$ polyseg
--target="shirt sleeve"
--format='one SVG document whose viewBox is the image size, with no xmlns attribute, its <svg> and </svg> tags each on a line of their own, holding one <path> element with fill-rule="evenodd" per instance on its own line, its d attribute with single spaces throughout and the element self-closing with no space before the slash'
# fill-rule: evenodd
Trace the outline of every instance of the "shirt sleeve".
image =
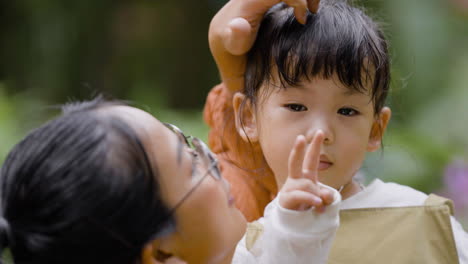
<svg viewBox="0 0 468 264">
<path fill-rule="evenodd" d="M 339 225 L 339 205 L 341 201 L 341 196 L 336 190 L 327 186 L 321 185 L 333 191 L 334 195 L 334 202 L 330 205 L 326 207 L 325 212 L 319 214 L 313 209 L 302 211 L 289 210 L 281 207 L 278 200 L 279 196 L 275 199 L 266 207 L 264 217 L 258 221 L 263 225 L 264 230 L 251 249 L 246 248 L 245 236 L 240 242 L 237 247 L 233 263 L 261 263 L 265 264 L 286 263 L 326 263 L 336 231 Z"/>
<path fill-rule="evenodd" d="M 453 217 L 451 217 L 452 231 L 453 229 L 454 238 L 457 250 L 459 261 L 460 264 L 468 264 L 468 233 L 466 233 L 460 223 Z"/>
</svg>

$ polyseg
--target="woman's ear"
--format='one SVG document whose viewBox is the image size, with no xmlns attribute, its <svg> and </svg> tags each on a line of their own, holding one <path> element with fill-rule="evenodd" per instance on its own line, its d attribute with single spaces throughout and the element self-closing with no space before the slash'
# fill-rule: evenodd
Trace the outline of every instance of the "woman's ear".
<svg viewBox="0 0 468 264">
<path fill-rule="evenodd" d="M 143 249 L 141 257 L 142 263 L 143 264 L 157 264 L 162 262 L 156 262 L 154 251 L 155 245 L 154 247 L 153 243 L 148 243 Z"/>
<path fill-rule="evenodd" d="M 379 149 L 381 145 L 383 136 L 388 124 L 391 117 L 391 109 L 388 107 L 383 107 L 377 118 L 375 120 L 372 126 L 369 138 L 367 149 L 368 152 L 373 152 Z"/>
<path fill-rule="evenodd" d="M 158 239 L 151 242 L 146 245 L 143 250 L 141 256 L 142 264 L 162 264 L 166 263 L 177 264 L 188 264 L 184 261 L 183 261 L 176 257 L 171 253 L 166 252 L 167 249 L 165 249 L 166 245 L 168 244 L 166 239 Z"/>
<path fill-rule="evenodd" d="M 248 100 L 244 94 L 240 92 L 236 92 L 238 93 L 234 94 L 233 101 L 234 114 L 236 129 L 238 133 L 243 140 L 247 142 L 258 142 L 258 130 L 255 113 L 253 106 L 250 100 Z"/>
</svg>

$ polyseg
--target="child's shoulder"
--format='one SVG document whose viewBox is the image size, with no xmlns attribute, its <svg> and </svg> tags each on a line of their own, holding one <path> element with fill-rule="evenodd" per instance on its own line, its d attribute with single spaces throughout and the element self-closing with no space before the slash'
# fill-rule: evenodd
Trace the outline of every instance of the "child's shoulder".
<svg viewBox="0 0 468 264">
<path fill-rule="evenodd" d="M 414 206 L 418 206 L 423 205 L 428 196 L 428 195 L 411 187 L 390 182 L 386 183 L 379 179 L 376 179 L 366 187 L 364 187 L 362 191 L 351 197 L 343 201 L 341 208 L 344 209 L 378 207 L 391 207 Z"/>
</svg>

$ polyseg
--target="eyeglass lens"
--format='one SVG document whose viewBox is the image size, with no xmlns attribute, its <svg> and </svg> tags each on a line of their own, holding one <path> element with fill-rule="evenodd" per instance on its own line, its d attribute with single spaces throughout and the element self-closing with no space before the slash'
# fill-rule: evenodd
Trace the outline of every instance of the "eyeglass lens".
<svg viewBox="0 0 468 264">
<path fill-rule="evenodd" d="M 221 179 L 221 173 L 218 164 L 218 162 L 213 153 L 209 149 L 204 142 L 199 139 L 195 137 L 189 136 L 185 136 L 183 132 L 177 127 L 173 125 L 168 123 L 163 124 L 170 129 L 184 142 L 191 148 L 195 150 L 201 157 L 204 164 L 208 170 L 211 170 L 211 175 L 217 180 Z"/>
</svg>

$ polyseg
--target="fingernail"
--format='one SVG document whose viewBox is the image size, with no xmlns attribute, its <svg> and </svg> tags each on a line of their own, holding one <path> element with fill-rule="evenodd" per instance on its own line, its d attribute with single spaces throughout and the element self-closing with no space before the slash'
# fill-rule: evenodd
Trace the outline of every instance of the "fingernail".
<svg viewBox="0 0 468 264">
<path fill-rule="evenodd" d="M 304 137 L 302 135 L 298 135 L 296 138 L 294 145 L 297 146 L 302 142 Z"/>
<path fill-rule="evenodd" d="M 315 199 L 314 197 L 314 202 L 318 204 L 319 204 L 323 203 L 322 199 L 316 197 Z"/>
<path fill-rule="evenodd" d="M 319 8 L 319 5 L 320 1 L 316 0 L 317 1 L 313 1 L 311 4 L 309 1 L 309 6 L 308 4 L 309 10 L 313 13 L 317 13 Z"/>
</svg>

